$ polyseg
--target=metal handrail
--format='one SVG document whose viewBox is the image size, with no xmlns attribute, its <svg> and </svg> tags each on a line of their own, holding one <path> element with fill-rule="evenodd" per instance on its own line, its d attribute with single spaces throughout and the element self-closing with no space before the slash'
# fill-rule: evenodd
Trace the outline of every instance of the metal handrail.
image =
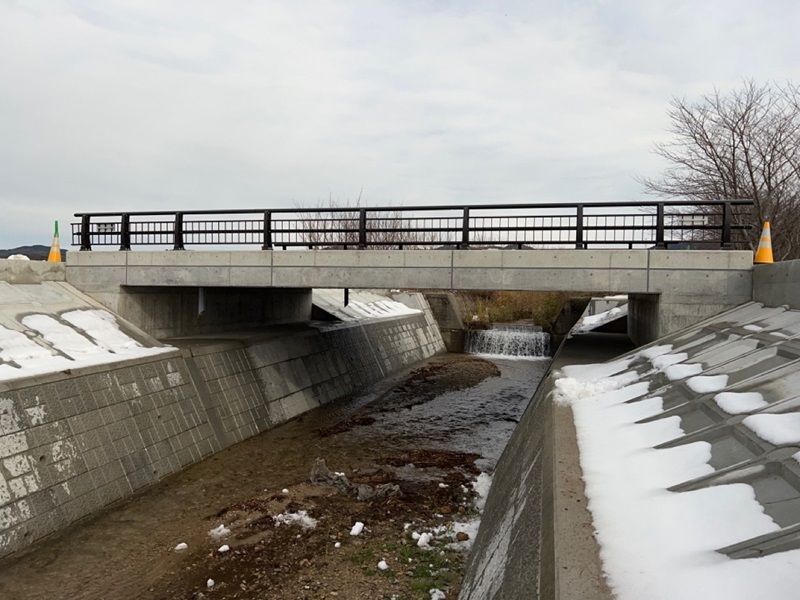
<svg viewBox="0 0 800 600">
<path fill-rule="evenodd" d="M 118 245 L 120 250 L 129 250 L 138 245 L 172 246 L 173 250 L 183 250 L 188 245 L 259 245 L 266 250 L 293 246 L 349 248 L 432 247 L 554 247 L 569 246 L 582 249 L 605 246 L 649 247 L 664 248 L 681 243 L 695 243 L 730 248 L 740 241 L 737 237 L 750 228 L 746 216 L 754 203 L 745 199 L 694 203 L 679 201 L 632 203 L 487 204 L 454 206 L 240 209 L 74 213 L 81 221 L 72 225 L 72 242 L 83 250 L 91 250 L 93 246 Z M 197 219 L 225 215 L 226 219 Z"/>
</svg>

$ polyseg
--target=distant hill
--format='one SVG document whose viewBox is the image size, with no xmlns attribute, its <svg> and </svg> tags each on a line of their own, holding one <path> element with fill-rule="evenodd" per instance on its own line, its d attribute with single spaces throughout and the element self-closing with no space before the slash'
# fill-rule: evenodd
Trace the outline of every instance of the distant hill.
<svg viewBox="0 0 800 600">
<path fill-rule="evenodd" d="M 12 255 L 19 254 L 25 255 L 32 260 L 47 260 L 51 246 L 39 245 L 32 245 L 30 246 L 23 246 L 11 249 L 0 250 L 0 258 L 7 258 Z M 67 250 L 61 249 L 62 261 L 66 260 Z"/>
</svg>

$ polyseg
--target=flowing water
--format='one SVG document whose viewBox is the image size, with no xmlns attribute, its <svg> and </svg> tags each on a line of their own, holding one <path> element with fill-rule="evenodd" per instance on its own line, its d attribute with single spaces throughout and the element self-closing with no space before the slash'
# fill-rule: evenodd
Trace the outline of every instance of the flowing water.
<svg viewBox="0 0 800 600">
<path fill-rule="evenodd" d="M 490 328 L 485 330 L 475 330 L 468 332 L 467 347 L 467 353 L 494 356 L 535 357 L 548 357 L 550 350 L 549 344 L 550 338 L 549 334 L 543 332 L 540 326 L 521 324 L 492 324 Z"/>
</svg>

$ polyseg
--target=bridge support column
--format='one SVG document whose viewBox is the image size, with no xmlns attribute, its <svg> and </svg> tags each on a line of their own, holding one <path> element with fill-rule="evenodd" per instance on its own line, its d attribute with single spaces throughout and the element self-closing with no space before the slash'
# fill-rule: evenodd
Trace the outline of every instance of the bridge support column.
<svg viewBox="0 0 800 600">
<path fill-rule="evenodd" d="M 690 326 L 748 301 L 747 297 L 743 295 L 663 293 L 659 294 L 628 294 L 628 335 L 636 345 L 644 345 L 661 337 Z"/>
</svg>

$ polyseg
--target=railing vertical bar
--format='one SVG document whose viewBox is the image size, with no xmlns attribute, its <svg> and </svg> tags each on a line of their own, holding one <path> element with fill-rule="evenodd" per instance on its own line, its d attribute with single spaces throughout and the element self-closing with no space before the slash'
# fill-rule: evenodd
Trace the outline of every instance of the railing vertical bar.
<svg viewBox="0 0 800 600">
<path fill-rule="evenodd" d="M 367 211 L 364 209 L 359 209 L 359 224 L 358 237 L 359 241 L 358 246 L 359 249 L 367 249 Z"/>
<path fill-rule="evenodd" d="M 91 251 L 91 236 L 90 232 L 91 222 L 91 215 L 87 214 L 83 214 L 81 218 L 81 230 L 80 239 L 81 243 L 80 247 L 80 251 Z"/>
<path fill-rule="evenodd" d="M 664 203 L 660 202 L 657 206 L 655 244 L 655 249 L 666 249 L 664 228 L 665 220 L 665 210 Z"/>
<path fill-rule="evenodd" d="M 173 236 L 174 243 L 173 248 L 175 250 L 184 250 L 183 229 L 183 213 L 175 213 Z"/>
<path fill-rule="evenodd" d="M 461 241 L 460 248 L 465 249 L 469 247 L 470 240 L 469 223 L 470 215 L 470 211 L 469 207 L 463 207 L 462 226 L 462 237 Z"/>
<path fill-rule="evenodd" d="M 131 251 L 130 226 L 130 214 L 123 214 L 121 217 L 120 246 L 119 251 Z"/>
<path fill-rule="evenodd" d="M 732 248 L 731 229 L 731 207 L 730 202 L 725 202 L 723 205 L 721 245 L 722 249 L 728 249 Z"/>
<path fill-rule="evenodd" d="M 272 211 L 264 211 L 263 216 L 263 237 L 262 250 L 271 250 L 273 246 L 272 243 Z"/>
</svg>

